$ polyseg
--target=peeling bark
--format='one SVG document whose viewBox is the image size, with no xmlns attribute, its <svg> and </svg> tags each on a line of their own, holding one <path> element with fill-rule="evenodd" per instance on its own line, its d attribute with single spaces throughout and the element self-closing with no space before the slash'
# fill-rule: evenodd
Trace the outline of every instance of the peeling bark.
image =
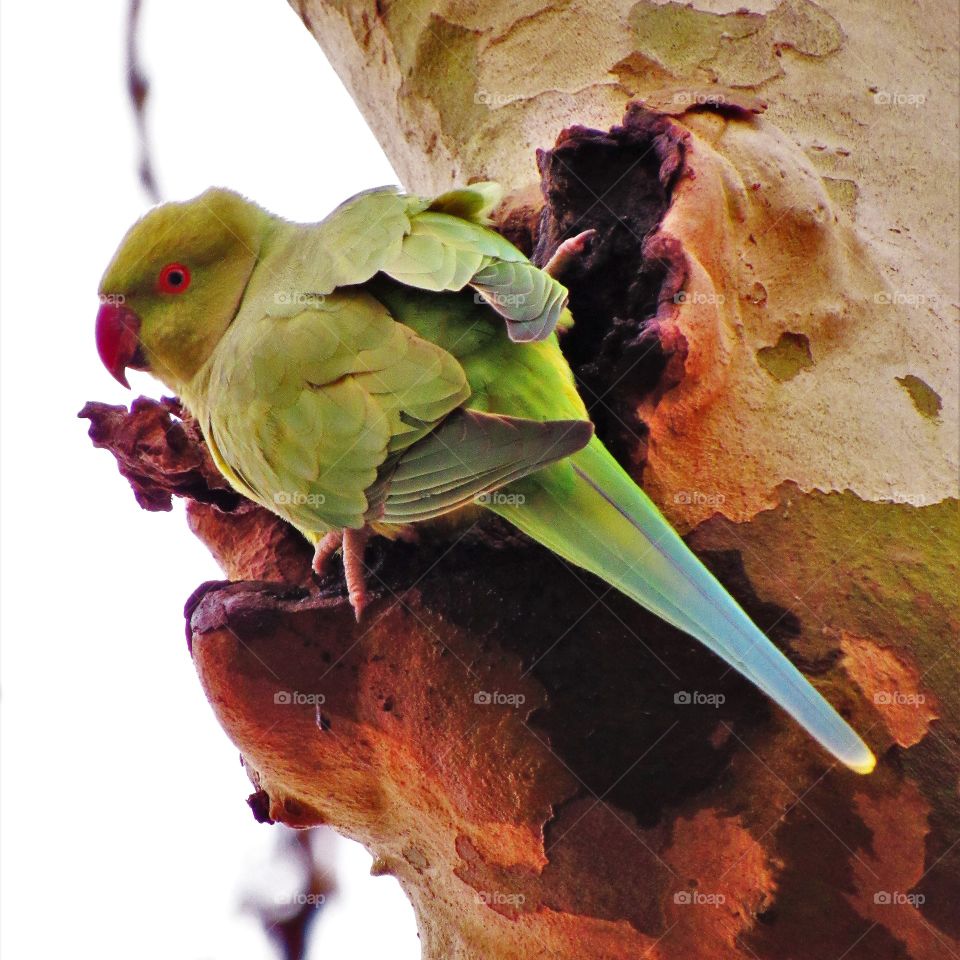
<svg viewBox="0 0 960 960">
<path fill-rule="evenodd" d="M 958 950 L 959 572 L 956 439 L 955 234 L 942 229 L 956 207 L 950 138 L 926 136 L 927 115 L 895 98 L 947 89 L 946 41 L 957 34 L 949 6 L 931 3 L 921 19 L 905 9 L 766 0 L 745 11 L 730 3 L 419 4 L 311 1 L 295 4 L 353 94 L 408 188 L 435 192 L 459 180 L 497 176 L 513 191 L 498 216 L 502 231 L 543 263 L 564 235 L 593 226 L 599 239 L 567 281 L 577 324 L 562 342 L 604 438 L 750 614 L 882 755 L 876 774 L 863 779 L 831 765 L 797 727 L 695 643 L 490 517 L 466 516 L 427 528 L 419 545 L 375 541 L 370 550 L 372 602 L 358 627 L 347 604 L 339 568 L 317 581 L 302 539 L 267 512 L 238 500 L 215 473 L 196 430 L 171 407 L 138 400 L 131 411 L 88 405 L 95 442 L 112 450 L 145 509 L 168 509 L 171 494 L 188 497 L 190 522 L 233 581 L 203 585 L 186 608 L 193 659 L 214 711 L 248 764 L 256 816 L 300 827 L 327 822 L 377 853 L 376 872 L 395 874 L 413 901 L 427 958 L 715 957 L 878 960 L 943 957 Z M 937 122 L 953 130 L 956 105 L 937 103 Z"/>
</svg>

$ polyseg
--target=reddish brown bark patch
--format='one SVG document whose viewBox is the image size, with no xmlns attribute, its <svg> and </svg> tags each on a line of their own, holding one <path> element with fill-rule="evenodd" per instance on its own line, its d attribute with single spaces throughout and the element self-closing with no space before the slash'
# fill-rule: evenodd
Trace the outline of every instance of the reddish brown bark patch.
<svg viewBox="0 0 960 960">
<path fill-rule="evenodd" d="M 853 865 L 857 892 L 849 898 L 861 915 L 880 926 L 906 946 L 906 955 L 913 960 L 935 960 L 953 955 L 959 945 L 947 934 L 934 928 L 922 915 L 929 896 L 916 887 L 928 871 L 925 861 L 925 842 L 929 829 L 929 808 L 915 784 L 904 782 L 898 790 L 886 795 L 862 793 L 855 796 L 858 813 L 874 834 L 870 851 L 863 853 Z"/>
<path fill-rule="evenodd" d="M 673 842 L 663 857 L 675 873 L 664 908 L 671 930 L 667 944 L 672 955 L 696 957 L 700 960 L 726 960 L 738 952 L 737 936 L 752 927 L 774 902 L 776 885 L 768 851 L 737 818 L 723 816 L 713 809 L 703 809 L 693 816 L 675 821 Z"/>
<path fill-rule="evenodd" d="M 172 496 L 178 496 L 215 505 L 222 510 L 235 510 L 245 501 L 231 489 L 212 461 L 195 422 L 184 417 L 177 401 L 169 399 L 160 402 L 140 396 L 128 408 L 89 401 L 77 415 L 90 421 L 89 435 L 95 447 L 107 449 L 115 456 L 121 474 L 129 481 L 139 505 L 145 510 L 168 511 L 172 508 Z"/>
<path fill-rule="evenodd" d="M 923 686 L 920 670 L 906 651 L 883 646 L 868 638 L 841 631 L 841 646 L 844 656 L 844 667 L 879 712 L 891 737 L 900 747 L 911 747 L 920 742 L 929 731 L 930 723 L 940 717 L 940 704 L 935 694 Z"/>
<path fill-rule="evenodd" d="M 90 420 L 89 434 L 95 446 L 112 452 L 121 474 L 128 480 L 139 505 L 149 511 L 170 511 L 174 496 L 186 499 L 190 529 L 207 545 L 215 559 L 231 579 L 243 578 L 281 581 L 298 584 L 311 582 L 310 560 L 313 552 L 305 538 L 278 517 L 236 493 L 215 466 L 196 422 L 172 398 L 159 401 L 140 396 L 128 408 L 93 402 L 87 403 L 78 415 Z"/>
</svg>

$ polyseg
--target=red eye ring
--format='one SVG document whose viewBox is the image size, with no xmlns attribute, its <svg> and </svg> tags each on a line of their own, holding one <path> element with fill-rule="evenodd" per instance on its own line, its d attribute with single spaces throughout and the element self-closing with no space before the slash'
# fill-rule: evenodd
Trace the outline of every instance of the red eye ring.
<svg viewBox="0 0 960 960">
<path fill-rule="evenodd" d="M 181 293 L 189 287 L 191 280 L 190 270 L 184 264 L 175 262 L 165 265 L 160 273 L 158 281 L 159 289 L 163 292 L 173 294 Z"/>
</svg>

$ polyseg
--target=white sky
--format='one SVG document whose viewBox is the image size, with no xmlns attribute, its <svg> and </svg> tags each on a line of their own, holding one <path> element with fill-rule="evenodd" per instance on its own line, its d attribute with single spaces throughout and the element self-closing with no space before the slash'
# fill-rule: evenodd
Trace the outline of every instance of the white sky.
<svg viewBox="0 0 960 960">
<path fill-rule="evenodd" d="M 158 397 L 163 389 L 144 375 L 132 373 L 133 395 L 124 391 L 101 369 L 92 340 L 98 280 L 124 231 L 149 206 L 135 179 L 136 148 L 123 77 L 124 0 L 37 3 L 2 2 L 2 193 L 0 303 L 3 438 L 2 777 L 2 952 L 10 960 L 77 956 L 175 960 L 273 960 L 256 920 L 237 911 L 245 874 L 268 856 L 277 830 L 255 823 L 244 801 L 251 787 L 203 696 L 185 646 L 181 605 L 198 583 L 222 576 L 205 550 L 186 530 L 181 508 L 172 515 L 142 512 L 107 452 L 94 450 L 76 413 L 88 398 L 124 404 L 139 392 Z M 283 216 L 313 221 L 358 190 L 397 179 L 369 131 L 310 35 L 282 0 L 146 0 L 142 52 L 152 82 L 151 117 L 157 172 L 165 198 L 181 200 L 215 183 L 236 188 Z M 341 841 L 339 859 L 343 895 L 323 912 L 314 953 L 325 958 L 419 958 L 413 914 L 393 879 L 368 877 L 370 858 L 359 846 Z"/>
</svg>

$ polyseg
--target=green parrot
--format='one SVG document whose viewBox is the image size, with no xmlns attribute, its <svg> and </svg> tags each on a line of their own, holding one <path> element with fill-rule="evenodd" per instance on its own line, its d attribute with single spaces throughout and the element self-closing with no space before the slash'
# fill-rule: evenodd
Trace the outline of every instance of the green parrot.
<svg viewBox="0 0 960 960">
<path fill-rule="evenodd" d="M 107 369 L 125 386 L 127 367 L 151 372 L 181 399 L 199 423 L 217 466 L 235 489 L 290 522 L 314 544 L 317 572 L 341 548 L 349 595 L 358 619 L 365 601 L 363 546 L 369 531 L 396 537 L 425 521 L 479 502 L 564 559 L 597 575 L 669 623 L 698 639 L 772 698 L 839 760 L 861 774 L 873 770 L 875 758 L 861 739 L 745 614 L 597 439 L 554 330 L 572 322 L 559 275 L 590 241 L 589 232 L 567 239 L 542 271 L 487 224 L 501 193 L 496 184 L 480 183 L 426 200 L 389 186 L 350 198 L 319 224 L 286 222 L 229 190 L 213 189 L 188 202 L 159 205 L 130 229 L 102 279 L 96 331 L 98 350 Z"/>
</svg>

